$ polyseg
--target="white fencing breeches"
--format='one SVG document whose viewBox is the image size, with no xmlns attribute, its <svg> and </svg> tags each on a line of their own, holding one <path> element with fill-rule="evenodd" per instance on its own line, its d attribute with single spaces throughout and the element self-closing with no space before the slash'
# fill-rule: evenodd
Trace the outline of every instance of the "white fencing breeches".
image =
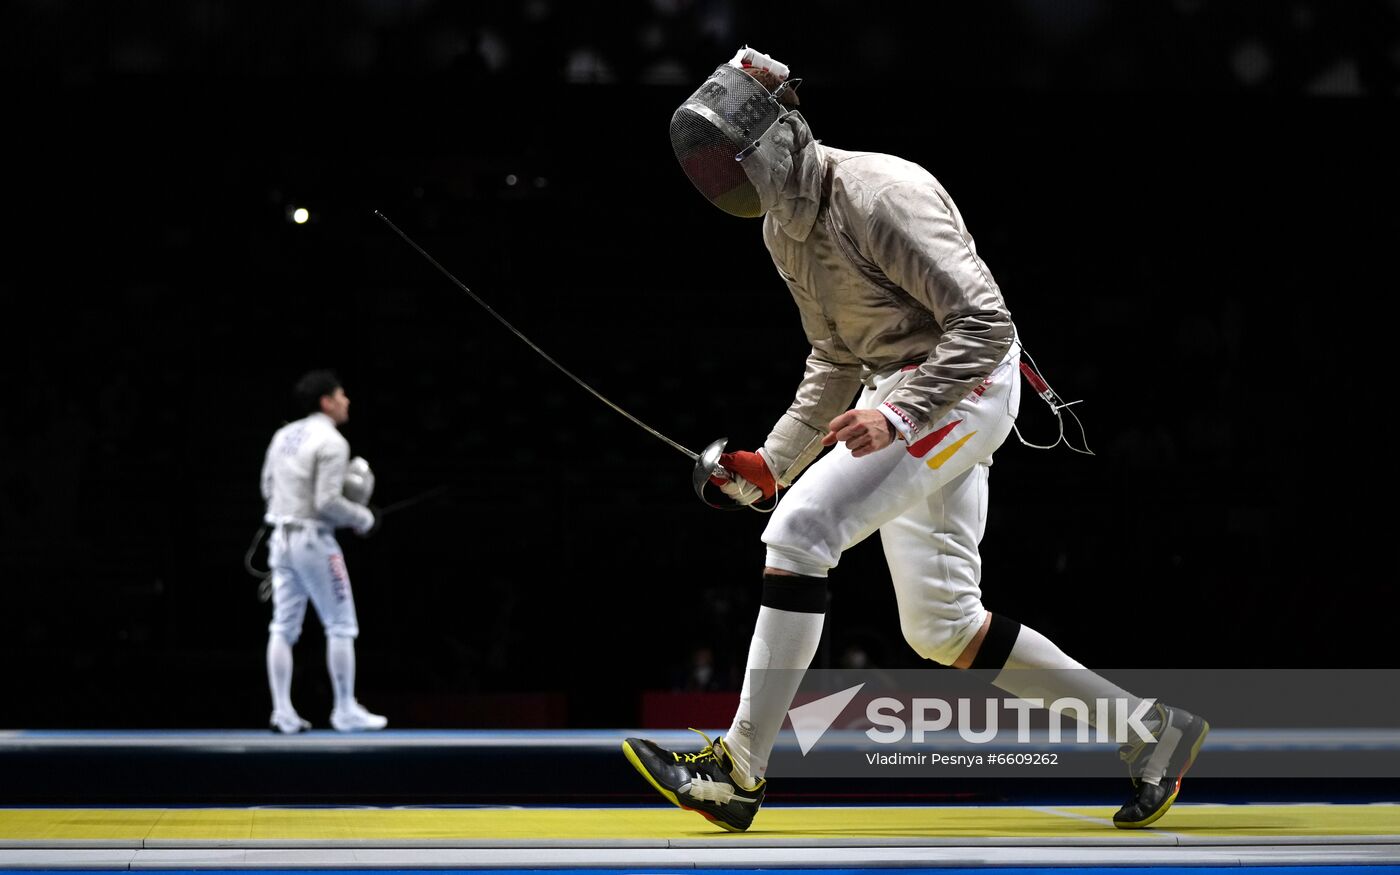
<svg viewBox="0 0 1400 875">
<path fill-rule="evenodd" d="M 919 655 L 948 665 L 954 662 L 979 629 L 986 613 L 981 603 L 979 544 L 986 526 L 988 475 L 993 453 L 1010 433 L 1020 402 L 1019 342 L 1012 349 L 984 383 L 935 423 L 933 432 L 910 447 L 901 441 L 858 460 L 840 443 L 817 462 L 785 493 L 764 532 L 768 566 L 805 576 L 826 577 L 844 551 L 879 530 L 896 593 L 904 637 Z M 881 376 L 860 395 L 856 408 L 875 408 L 910 375 L 911 370 Z"/>
<path fill-rule="evenodd" d="M 301 633 L 308 599 L 314 607 L 328 637 L 356 638 L 359 630 L 350 579 L 341 550 L 330 527 L 308 523 L 277 526 L 269 542 L 269 562 L 273 577 L 273 616 L 268 632 L 281 634 L 291 644 L 295 644 Z"/>
</svg>

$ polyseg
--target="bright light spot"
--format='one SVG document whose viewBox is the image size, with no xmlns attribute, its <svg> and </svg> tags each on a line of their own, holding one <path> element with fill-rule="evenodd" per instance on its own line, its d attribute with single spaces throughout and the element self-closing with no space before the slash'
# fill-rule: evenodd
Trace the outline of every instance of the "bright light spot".
<svg viewBox="0 0 1400 875">
<path fill-rule="evenodd" d="M 305 208 L 296 208 L 292 214 L 293 221 L 298 224 L 305 224 L 309 219 L 309 211 Z"/>
<path fill-rule="evenodd" d="M 510 174 L 506 176 L 505 181 L 508 186 L 514 186 L 519 182 L 518 177 L 514 174 Z"/>
</svg>

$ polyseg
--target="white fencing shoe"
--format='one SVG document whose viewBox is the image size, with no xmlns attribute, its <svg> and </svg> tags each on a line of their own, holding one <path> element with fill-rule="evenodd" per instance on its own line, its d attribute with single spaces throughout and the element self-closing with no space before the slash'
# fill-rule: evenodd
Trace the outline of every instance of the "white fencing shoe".
<svg viewBox="0 0 1400 875">
<path fill-rule="evenodd" d="M 283 734 L 296 734 L 311 729 L 311 723 L 300 717 L 295 711 L 275 711 L 270 716 L 269 725 L 273 732 Z"/>
<path fill-rule="evenodd" d="M 330 717 L 331 724 L 334 729 L 341 732 L 370 731 L 383 730 L 387 725 L 387 718 L 383 716 L 374 714 L 367 710 L 355 700 L 346 706 L 334 709 Z"/>
</svg>

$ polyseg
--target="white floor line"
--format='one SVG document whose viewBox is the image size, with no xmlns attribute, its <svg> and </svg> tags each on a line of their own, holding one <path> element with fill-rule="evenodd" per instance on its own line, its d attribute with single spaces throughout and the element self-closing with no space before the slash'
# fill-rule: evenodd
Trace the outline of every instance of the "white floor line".
<svg viewBox="0 0 1400 875">
<path fill-rule="evenodd" d="M 852 848 L 764 848 L 760 847 L 614 848 L 381 849 L 377 848 L 302 849 L 241 849 L 235 848 L 112 850 L 69 849 L 0 850 L 0 870 L 20 868 L 99 868 L 141 871 L 200 868 L 215 869 L 326 869 L 510 868 L 514 869 L 591 868 L 647 869 L 655 867 L 676 868 L 976 868 L 1139 867 L 1164 866 L 1395 865 L 1400 862 L 1400 849 L 1382 846 L 1202 848 L 1132 844 L 1115 847 L 1035 847 L 1003 848 L 980 846 Z"/>
</svg>

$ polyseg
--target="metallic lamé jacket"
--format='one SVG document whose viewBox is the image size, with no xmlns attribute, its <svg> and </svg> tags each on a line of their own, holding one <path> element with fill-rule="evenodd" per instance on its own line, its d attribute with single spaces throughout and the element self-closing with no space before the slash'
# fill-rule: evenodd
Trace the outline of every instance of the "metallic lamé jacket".
<svg viewBox="0 0 1400 875">
<path fill-rule="evenodd" d="M 785 204 L 820 204 L 817 209 L 771 209 L 764 220 L 764 242 L 796 302 L 812 349 L 794 401 L 763 445 L 780 482 L 788 484 L 821 452 L 820 438 L 831 419 L 848 409 L 864 378 L 915 364 L 918 369 L 887 398 L 884 411 L 907 441 L 917 441 L 950 408 L 979 385 L 1005 356 L 1015 335 L 1012 320 L 999 289 L 981 258 L 950 196 L 933 176 L 913 163 L 885 154 L 840 151 L 811 142 L 801 149 L 795 169 L 785 182 Z"/>
</svg>

